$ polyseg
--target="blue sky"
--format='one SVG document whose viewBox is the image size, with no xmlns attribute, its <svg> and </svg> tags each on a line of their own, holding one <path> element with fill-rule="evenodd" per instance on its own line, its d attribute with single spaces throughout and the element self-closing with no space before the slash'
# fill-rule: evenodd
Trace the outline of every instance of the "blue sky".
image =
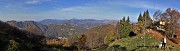
<svg viewBox="0 0 180 51">
<path fill-rule="evenodd" d="M 81 19 L 100 19 L 98 20 L 105 19 L 111 19 L 118 20 L 122 18 L 124 16 L 130 16 L 131 21 L 136 21 L 138 17 L 139 14 L 142 13 L 148 9 L 150 13 L 152 16 L 155 10 L 159 10 L 163 11 L 167 8 L 174 8 L 178 10 L 180 10 L 180 4 L 177 3 L 180 2 L 180 0 L 143 0 L 0 0 L 0 20 L 6 21 L 9 20 L 16 20 L 20 21 L 29 20 L 39 21 L 45 19 L 70 19 L 74 18 Z M 154 6 L 155 4 L 155 8 Z"/>
</svg>

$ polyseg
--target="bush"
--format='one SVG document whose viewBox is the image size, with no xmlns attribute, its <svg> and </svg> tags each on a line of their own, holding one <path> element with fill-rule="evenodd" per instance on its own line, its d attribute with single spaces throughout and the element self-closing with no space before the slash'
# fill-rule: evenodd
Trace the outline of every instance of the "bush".
<svg viewBox="0 0 180 51">
<path fill-rule="evenodd" d="M 18 47 L 19 49 L 19 43 L 13 40 L 9 40 L 9 43 L 7 51 L 19 51 Z"/>
</svg>

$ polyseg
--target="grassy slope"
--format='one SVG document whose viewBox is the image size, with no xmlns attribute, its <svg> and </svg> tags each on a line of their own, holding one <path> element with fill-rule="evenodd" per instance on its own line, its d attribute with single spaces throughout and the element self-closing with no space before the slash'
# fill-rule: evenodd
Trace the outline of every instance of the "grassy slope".
<svg viewBox="0 0 180 51">
<path fill-rule="evenodd" d="M 145 44 L 144 41 L 144 35 L 142 34 L 140 34 L 134 37 L 123 38 L 117 41 L 112 42 L 109 46 L 110 47 L 114 45 L 119 45 L 123 47 L 126 47 L 127 50 L 133 50 L 137 51 L 141 50 L 145 51 L 143 50 L 148 51 L 157 51 L 161 50 L 158 46 L 160 43 L 161 38 L 160 40 L 160 38 L 156 38 L 151 36 L 147 34 L 145 36 Z M 168 51 L 172 50 L 175 51 L 180 50 L 180 47 L 172 47 L 172 45 L 168 43 L 167 46 L 169 48 L 165 49 Z M 173 49 L 168 49 L 171 48 Z"/>
</svg>

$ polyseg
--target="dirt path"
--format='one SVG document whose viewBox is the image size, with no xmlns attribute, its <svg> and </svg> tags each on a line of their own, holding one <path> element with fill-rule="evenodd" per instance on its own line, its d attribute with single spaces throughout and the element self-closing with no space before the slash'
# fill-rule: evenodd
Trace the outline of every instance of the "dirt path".
<svg viewBox="0 0 180 51">
<path fill-rule="evenodd" d="M 152 30 L 147 31 L 151 34 L 149 35 L 153 35 L 151 36 L 158 38 L 163 38 L 164 36 L 159 32 Z M 170 43 L 174 45 L 175 46 L 180 46 L 180 44 L 177 44 L 173 42 L 169 39 L 167 37 L 167 43 Z"/>
</svg>

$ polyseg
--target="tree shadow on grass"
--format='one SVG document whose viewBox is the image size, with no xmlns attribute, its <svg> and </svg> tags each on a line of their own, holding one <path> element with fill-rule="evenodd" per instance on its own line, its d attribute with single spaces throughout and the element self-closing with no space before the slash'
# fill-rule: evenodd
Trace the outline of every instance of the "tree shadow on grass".
<svg viewBox="0 0 180 51">
<path fill-rule="evenodd" d="M 136 33 L 135 33 L 131 31 L 129 34 L 130 37 L 136 36 Z"/>
<path fill-rule="evenodd" d="M 137 46 L 137 48 L 131 50 L 131 51 L 135 51 L 136 50 L 144 47 L 147 48 L 159 48 L 159 46 Z"/>
<path fill-rule="evenodd" d="M 122 47 L 119 45 L 113 45 L 115 46 L 111 46 L 113 47 L 115 51 L 121 50 L 122 51 L 127 51 L 126 47 Z"/>
</svg>

